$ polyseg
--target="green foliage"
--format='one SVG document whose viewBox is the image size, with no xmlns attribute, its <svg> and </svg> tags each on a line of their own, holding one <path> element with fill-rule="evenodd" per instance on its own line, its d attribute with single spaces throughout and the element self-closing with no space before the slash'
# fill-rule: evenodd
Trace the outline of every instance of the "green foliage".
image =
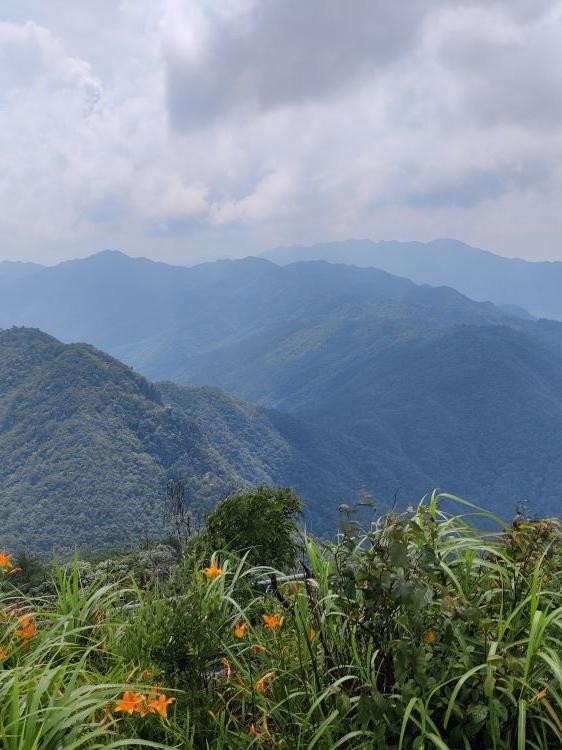
<svg viewBox="0 0 562 750">
<path fill-rule="evenodd" d="M 384 516 L 363 533 L 356 524 L 345 522 L 341 541 L 334 546 L 307 541 L 308 564 L 313 577 L 303 582 L 280 583 L 268 596 L 247 585 L 263 574 L 263 568 L 218 566 L 220 573 L 207 581 L 203 570 L 189 558 L 177 583 L 176 598 L 170 603 L 148 598 L 136 616 L 132 632 L 141 652 L 149 653 L 168 680 L 183 692 L 180 703 L 190 715 L 195 747 L 227 747 L 274 746 L 299 749 L 344 747 L 381 750 L 432 747 L 447 749 L 482 747 L 509 750 L 514 747 L 548 749 L 562 743 L 562 638 L 562 537 L 559 522 L 521 520 L 511 528 L 465 503 L 470 514 L 500 523 L 496 531 L 485 533 L 471 525 L 471 517 L 448 515 L 439 506 L 459 500 L 450 495 L 433 495 L 414 512 Z M 274 629 L 268 629 L 263 615 L 278 615 Z"/>
<path fill-rule="evenodd" d="M 251 549 L 240 559 L 226 549 L 202 561 L 188 552 L 168 585 L 146 575 L 144 589 L 123 587 L 113 581 L 85 580 L 81 561 L 54 571 L 54 594 L 34 599 L 17 592 L 10 583 L 13 562 L 4 554 L 0 584 L 0 745 L 7 750 L 112 747 L 131 745 L 213 750 L 256 748 L 378 750 L 489 748 L 495 750 L 549 750 L 562 745 L 562 528 L 556 519 L 534 520 L 520 515 L 511 527 L 450 494 L 433 494 L 412 511 L 377 518 L 365 529 L 345 520 L 338 544 L 306 540 L 307 578 L 283 577 L 275 569 L 250 564 Z M 276 501 L 295 510 L 297 500 L 280 491 Z M 454 504 L 464 507 L 464 516 L 445 512 Z M 483 531 L 478 527 L 484 518 L 496 528 Z M 261 586 L 264 577 L 272 581 L 268 591 Z"/>
<path fill-rule="evenodd" d="M 125 731 L 125 720 L 115 709 L 125 690 L 131 687 L 129 679 L 130 667 L 116 651 L 122 629 L 128 618 L 119 603 L 127 594 L 116 586 L 82 588 L 80 584 L 78 569 L 76 565 L 59 575 L 54 599 L 34 599 L 0 593 L 0 746 L 5 750 L 52 750 L 85 748 L 150 747 L 164 747 L 138 733 L 129 725 Z"/>
<path fill-rule="evenodd" d="M 297 538 L 298 522 L 302 514 L 302 502 L 292 489 L 261 486 L 250 492 L 232 495 L 219 503 L 208 516 L 205 528 L 197 542 L 199 547 L 205 550 L 209 556 L 214 550 L 227 550 L 245 555 L 248 563 L 252 565 L 262 565 L 281 570 L 294 567 L 298 550 Z"/>
</svg>

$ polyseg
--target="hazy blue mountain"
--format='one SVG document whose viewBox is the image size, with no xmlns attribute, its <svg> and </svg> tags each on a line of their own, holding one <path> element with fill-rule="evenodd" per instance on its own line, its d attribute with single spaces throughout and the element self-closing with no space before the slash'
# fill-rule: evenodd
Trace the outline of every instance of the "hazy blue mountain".
<svg viewBox="0 0 562 750">
<path fill-rule="evenodd" d="M 45 267 L 38 264 L 29 262 L 13 261 L 0 261 L 0 279 L 18 279 L 32 274 L 44 268 Z"/>
<path fill-rule="evenodd" d="M 562 319 L 562 262 L 531 262 L 520 259 L 502 257 L 451 239 L 438 239 L 428 243 L 387 241 L 375 242 L 364 239 L 353 239 L 346 241 L 274 248 L 266 252 L 262 256 L 282 265 L 306 260 L 323 260 L 335 263 L 343 263 L 364 267 L 376 267 L 421 283 L 450 286 L 476 300 L 489 301 L 502 305 L 517 305 L 535 316 Z"/>
<path fill-rule="evenodd" d="M 53 267 L 47 267 L 17 280 L 0 278 L 0 328 L 15 325 L 38 327 L 66 341 L 83 340 L 109 348 L 112 344 L 132 340 L 137 337 L 161 330 L 174 316 L 173 302 L 184 288 L 181 284 L 182 273 L 188 272 L 187 268 L 178 268 L 142 259 L 131 259 L 118 251 L 104 251 L 88 258 L 65 262 Z"/>
<path fill-rule="evenodd" d="M 316 505 L 317 493 L 334 491 L 329 500 L 365 485 L 384 502 L 390 502 L 398 489 L 401 502 L 410 502 L 437 485 L 511 513 L 519 500 L 527 499 L 541 512 L 558 511 L 561 464 L 562 324 L 551 320 L 532 320 L 523 312 L 474 301 L 447 287 L 422 286 L 380 270 L 313 261 L 280 266 L 264 259 L 216 262 L 189 268 L 174 268 L 113 253 L 105 253 L 38 273 L 13 285 L 9 302 L 0 294 L 0 324 L 42 325 L 62 339 L 88 339 L 136 368 L 152 380 L 170 380 L 184 384 L 217 386 L 240 398 L 289 414 L 299 422 L 275 422 L 276 427 L 309 461 L 291 460 L 291 472 L 281 474 L 313 500 L 310 508 L 325 514 L 327 506 Z M 231 436 L 225 430 L 221 451 L 236 443 L 234 433 L 256 427 L 242 418 Z M 248 454 L 240 454 L 236 470 L 252 464 Z M 273 476 L 271 460 L 260 452 L 269 475 Z M 251 453 L 265 441 L 259 437 L 250 441 Z M 322 487 L 320 477 L 331 477 Z"/>
<path fill-rule="evenodd" d="M 203 264 L 191 268 L 170 266 L 142 259 L 132 259 L 121 253 L 107 251 L 86 259 L 64 263 L 9 283 L 0 279 L 0 327 L 15 325 L 38 327 L 65 341 L 87 341 L 125 360 L 153 379 L 170 379 L 207 384 L 205 376 L 199 377 L 200 357 L 210 357 L 263 335 L 287 335 L 316 319 L 320 327 L 351 317 L 366 315 L 380 319 L 405 316 L 451 322 L 500 320 L 507 315 L 491 305 L 476 304 L 451 289 L 429 290 L 376 269 L 360 269 L 323 263 L 302 263 L 282 268 L 266 260 L 254 258 Z"/>
<path fill-rule="evenodd" d="M 306 388 L 319 373 L 305 370 L 305 363 L 316 353 L 325 353 L 333 366 L 344 366 L 340 356 L 351 329 L 360 331 L 363 339 L 355 353 L 359 360 L 382 341 L 408 331 L 426 331 L 428 327 L 460 324 L 483 325 L 515 320 L 491 304 L 473 302 L 452 289 L 423 287 L 376 269 L 365 269 L 319 262 L 293 264 L 282 268 L 266 261 L 248 260 L 229 264 L 232 272 L 213 285 L 203 287 L 201 294 L 193 292 L 169 328 L 155 335 L 114 348 L 113 352 L 153 379 L 169 378 L 177 382 L 218 385 L 240 395 L 275 406 L 279 405 L 277 389 L 294 392 L 300 382 Z"/>
<path fill-rule="evenodd" d="M 391 475 L 390 481 L 367 469 L 362 474 L 373 493 L 389 503 L 393 486 L 404 503 L 437 485 L 491 506 L 510 516 L 519 501 L 527 500 L 538 513 L 558 512 L 562 469 L 559 452 L 562 447 L 562 324 L 551 321 L 527 321 L 499 316 L 498 311 L 470 302 L 448 289 L 403 287 L 401 298 L 388 290 L 370 304 L 355 293 L 352 304 L 333 291 L 329 308 L 315 314 L 283 316 L 272 324 L 258 325 L 234 342 L 194 356 L 174 358 L 167 353 L 178 377 L 182 377 L 181 360 L 184 364 L 183 376 L 196 381 L 208 380 L 249 399 L 274 406 L 321 427 L 346 435 L 367 450 Z M 307 270 L 289 266 L 286 271 L 304 277 Z M 316 276 L 316 291 L 322 285 Z"/>
</svg>

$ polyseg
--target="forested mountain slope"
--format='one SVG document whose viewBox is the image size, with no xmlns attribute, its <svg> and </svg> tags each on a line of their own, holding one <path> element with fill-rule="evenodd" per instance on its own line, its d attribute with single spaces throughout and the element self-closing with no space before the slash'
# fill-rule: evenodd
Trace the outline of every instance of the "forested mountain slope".
<svg viewBox="0 0 562 750">
<path fill-rule="evenodd" d="M 164 483 L 166 472 L 181 468 L 188 474 L 190 490 L 210 497 L 215 487 L 220 491 L 236 478 L 230 467 L 218 459 L 203 439 L 196 422 L 162 405 L 156 390 L 145 380 L 120 363 L 84 344 L 65 345 L 37 331 L 9 329 L 0 333 L 0 505 L 1 509 L 0 546 L 47 551 L 52 547 L 80 545 L 108 546 L 137 541 L 155 529 L 162 529 Z"/>
<path fill-rule="evenodd" d="M 298 420 L 238 402 L 215 389 L 192 389 L 163 384 L 161 391 L 125 365 L 85 344 L 65 345 L 37 330 L 13 329 L 0 331 L 0 547 L 42 551 L 63 547 L 97 547 L 139 543 L 144 538 L 164 534 L 164 498 L 167 478 L 185 478 L 189 497 L 200 514 L 228 492 L 262 482 L 295 485 L 309 501 L 309 518 L 317 524 L 333 522 L 334 508 L 360 487 L 355 447 L 300 424 Z"/>
</svg>

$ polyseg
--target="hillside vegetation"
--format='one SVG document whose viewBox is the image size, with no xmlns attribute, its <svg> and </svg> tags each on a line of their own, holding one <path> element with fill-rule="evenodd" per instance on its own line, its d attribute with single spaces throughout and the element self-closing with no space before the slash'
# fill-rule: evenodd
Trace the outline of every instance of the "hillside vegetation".
<svg viewBox="0 0 562 750">
<path fill-rule="evenodd" d="M 144 379 L 120 363 L 86 345 L 65 345 L 37 331 L 11 330 L 0 332 L 0 492 L 2 512 L 0 539 L 3 544 L 44 551 L 64 545 L 116 545 L 163 528 L 163 496 L 167 471 L 185 472 L 190 490 L 203 500 L 224 493 L 236 478 L 234 471 L 211 450 L 195 421 L 164 406 L 156 390 Z"/>
<path fill-rule="evenodd" d="M 307 500 L 308 517 L 318 529 L 326 531 L 340 502 L 357 496 L 362 468 L 372 460 L 352 442 L 309 427 L 296 419 L 235 400 L 216 389 L 179 387 L 168 383 L 156 387 L 118 361 L 85 344 L 66 345 L 37 330 L 11 329 L 0 332 L 0 545 L 45 552 L 58 548 L 118 546 L 166 534 L 165 505 L 167 481 L 178 478 L 184 479 L 190 504 L 198 515 L 203 515 L 214 503 L 233 490 L 262 483 L 294 484 Z"/>
<path fill-rule="evenodd" d="M 13 585 L 26 571 L 16 571 L 8 550 L 0 553 L 0 744 L 7 750 L 138 746 L 214 750 L 254 748 L 383 750 L 492 748 L 496 750 L 547 750 L 562 745 L 562 540 L 559 521 L 518 518 L 510 527 L 489 516 L 496 526 L 484 534 L 471 524 L 477 510 L 450 496 L 435 494 L 407 513 L 374 519 L 365 529 L 346 521 L 338 544 L 322 544 L 304 536 L 300 551 L 294 548 L 299 503 L 293 495 L 261 487 L 257 493 L 233 498 L 216 509 L 207 528 L 190 542 L 165 577 L 144 577 L 144 587 L 126 587 L 115 576 L 128 559 L 100 564 L 87 583 L 81 577 L 81 562 L 55 571 L 40 599 L 22 595 Z M 252 524 L 265 512 L 259 546 L 252 546 Z M 146 551 L 144 575 L 157 560 Z M 281 571 L 268 566 L 272 559 L 285 560 Z M 303 561 L 300 575 L 291 574 L 298 556 Z M 208 544 L 222 538 L 223 548 L 212 552 Z M 467 515 L 450 515 L 459 508 Z"/>
</svg>

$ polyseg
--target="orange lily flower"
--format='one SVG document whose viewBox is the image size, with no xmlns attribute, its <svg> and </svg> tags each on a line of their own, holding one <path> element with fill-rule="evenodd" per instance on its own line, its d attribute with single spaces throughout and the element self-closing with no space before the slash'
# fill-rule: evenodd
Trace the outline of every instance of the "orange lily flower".
<svg viewBox="0 0 562 750">
<path fill-rule="evenodd" d="M 7 572 L 12 570 L 13 566 L 11 560 L 11 555 L 4 552 L 0 552 L 0 570 Z"/>
<path fill-rule="evenodd" d="M 248 629 L 248 623 L 241 622 L 237 622 L 234 628 L 234 634 L 237 638 L 241 639 L 245 637 L 246 632 Z"/>
<path fill-rule="evenodd" d="M 146 712 L 144 708 L 145 696 L 139 693 L 132 691 L 125 691 L 121 699 L 115 703 L 115 711 L 130 714 L 139 713 L 143 716 Z"/>
<path fill-rule="evenodd" d="M 35 635 L 37 631 L 37 627 L 33 621 L 32 615 L 26 615 L 20 618 L 19 623 L 20 627 L 15 631 L 15 635 L 25 644 L 27 644 L 31 638 Z"/>
<path fill-rule="evenodd" d="M 210 566 L 204 569 L 204 572 L 208 580 L 211 580 L 218 576 L 224 575 L 224 570 L 219 566 L 218 566 L 213 562 Z"/>
<path fill-rule="evenodd" d="M 283 623 L 283 618 L 281 615 L 274 613 L 276 614 L 263 614 L 262 617 L 266 628 L 273 630 L 279 628 Z"/>
<path fill-rule="evenodd" d="M 429 629 L 425 631 L 424 636 L 424 641 L 428 644 L 434 643 L 437 639 L 437 635 L 436 631 L 432 629 Z"/>
<path fill-rule="evenodd" d="M 161 693 L 158 697 L 148 702 L 147 707 L 150 712 L 158 714 L 163 717 L 161 718 L 167 719 L 167 713 L 168 705 L 172 704 L 176 700 Z"/>
</svg>

